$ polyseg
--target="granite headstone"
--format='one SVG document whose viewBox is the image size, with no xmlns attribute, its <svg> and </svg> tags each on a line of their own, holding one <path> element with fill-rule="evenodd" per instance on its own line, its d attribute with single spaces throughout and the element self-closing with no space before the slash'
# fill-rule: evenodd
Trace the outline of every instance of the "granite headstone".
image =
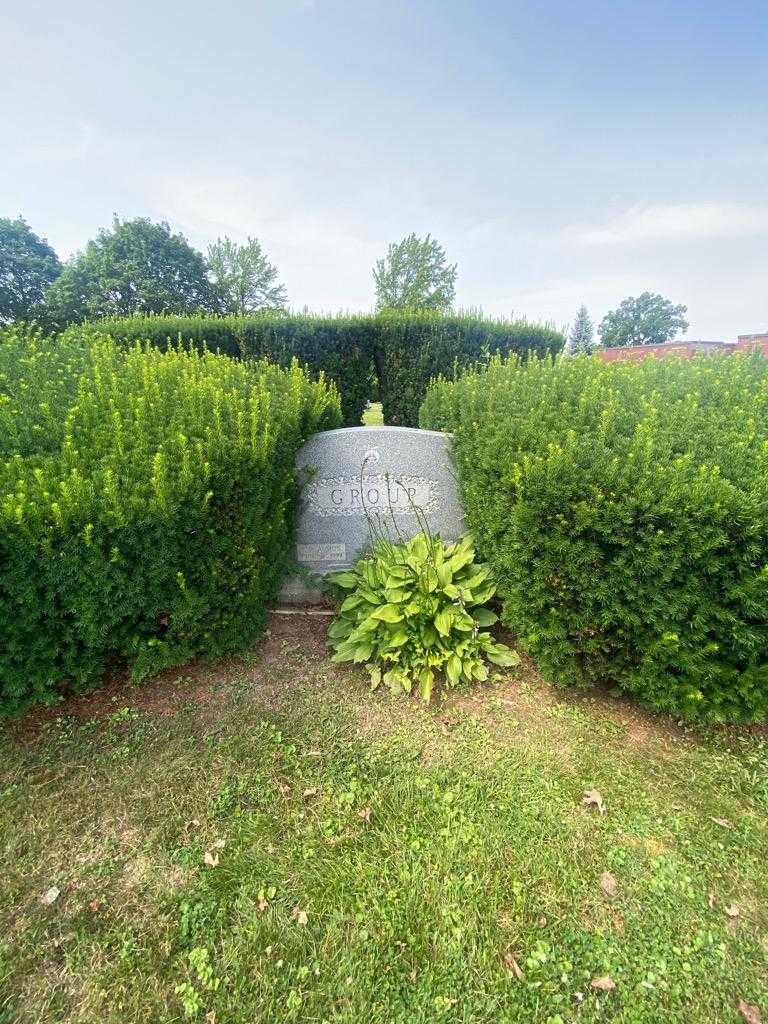
<svg viewBox="0 0 768 1024">
<path fill-rule="evenodd" d="M 451 436 L 445 433 L 401 427 L 360 427 L 324 431 L 310 437 L 296 457 L 302 492 L 296 539 L 295 560 L 305 574 L 317 577 L 351 566 L 371 545 L 371 525 L 394 541 L 407 539 L 419 532 L 424 521 L 431 532 L 451 541 L 466 531 L 450 452 Z M 286 580 L 279 598 L 288 603 L 311 603 L 320 596 L 320 590 L 297 575 Z"/>
</svg>

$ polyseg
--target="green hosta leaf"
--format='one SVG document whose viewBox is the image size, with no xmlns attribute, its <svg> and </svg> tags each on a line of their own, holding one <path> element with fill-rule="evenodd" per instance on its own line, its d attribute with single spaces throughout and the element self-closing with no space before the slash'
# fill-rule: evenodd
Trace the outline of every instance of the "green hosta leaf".
<svg viewBox="0 0 768 1024">
<path fill-rule="evenodd" d="M 420 695 L 425 702 L 431 701 L 434 679 L 434 672 L 430 669 L 422 669 L 418 678 Z"/>
<path fill-rule="evenodd" d="M 454 573 L 449 562 L 443 562 L 437 570 L 437 582 L 442 590 L 450 586 L 454 578 Z"/>
<path fill-rule="evenodd" d="M 456 654 L 452 654 L 448 659 L 446 666 L 446 675 L 448 680 L 451 685 L 456 685 L 460 680 L 462 672 L 462 659 Z"/>
<path fill-rule="evenodd" d="M 489 583 L 482 589 L 469 594 L 466 600 L 468 604 L 475 605 L 480 605 L 485 604 L 493 597 L 496 592 L 496 588 L 495 584 Z"/>
<path fill-rule="evenodd" d="M 445 564 L 449 566 L 452 573 L 456 573 L 472 562 L 474 558 L 474 551 L 471 549 L 467 550 L 461 550 L 451 556 Z"/>
<path fill-rule="evenodd" d="M 406 689 L 405 682 L 402 672 L 398 669 L 392 669 L 383 674 L 383 682 L 394 696 Z"/>
<path fill-rule="evenodd" d="M 402 646 L 408 642 L 409 638 L 409 634 L 407 630 L 403 629 L 399 629 L 392 633 L 388 638 L 388 648 L 393 649 Z"/>
<path fill-rule="evenodd" d="M 438 633 L 432 625 L 427 624 L 423 627 L 422 634 L 422 639 L 425 647 L 432 647 L 438 642 Z"/>
<path fill-rule="evenodd" d="M 453 615 L 453 620 L 454 628 L 463 631 L 470 631 L 475 629 L 475 622 L 471 615 L 465 612 L 460 612 L 456 610 Z"/>
<path fill-rule="evenodd" d="M 379 628 L 380 623 L 370 613 L 361 619 L 356 628 L 355 632 L 363 634 L 372 632 Z"/>
<path fill-rule="evenodd" d="M 371 613 L 371 617 L 389 623 L 396 623 L 401 621 L 403 617 L 401 610 L 395 606 L 390 604 L 386 604 L 378 607 Z"/>
<path fill-rule="evenodd" d="M 447 597 L 452 601 L 457 600 L 460 596 L 460 589 L 454 584 L 450 583 L 443 587 L 443 594 Z"/>
<path fill-rule="evenodd" d="M 484 582 L 488 579 L 490 572 L 489 567 L 483 567 L 470 574 L 467 574 L 466 578 L 458 578 L 457 582 L 462 586 L 470 591 L 474 591 Z"/>
<path fill-rule="evenodd" d="M 401 585 L 396 581 L 408 580 L 412 579 L 413 573 L 410 567 L 405 564 L 394 563 L 389 565 L 388 569 L 389 577 L 393 577 L 395 581 L 392 585 L 388 579 L 387 586 L 395 585 L 396 586 Z"/>
<path fill-rule="evenodd" d="M 335 663 L 341 663 L 347 661 L 351 661 L 354 659 L 355 645 L 350 645 L 347 641 L 337 646 L 335 654 L 331 657 L 331 661 Z"/>
<path fill-rule="evenodd" d="M 375 689 L 381 684 L 382 678 L 382 669 L 378 666 L 373 666 L 369 668 L 370 684 L 371 691 Z"/>
<path fill-rule="evenodd" d="M 452 607 L 448 607 L 438 612 L 434 619 L 434 626 L 440 635 L 447 636 L 450 634 L 454 621 L 454 611 Z"/>
<path fill-rule="evenodd" d="M 357 594 L 352 594 L 343 601 L 340 608 L 341 613 L 351 610 L 362 604 L 362 598 Z"/>
<path fill-rule="evenodd" d="M 438 589 L 439 583 L 438 572 L 430 566 L 422 573 L 422 582 L 427 593 L 432 593 Z"/>
<path fill-rule="evenodd" d="M 477 662 L 472 668 L 472 677 L 478 681 L 483 681 L 487 680 L 489 675 L 487 667 L 481 662 Z"/>
<path fill-rule="evenodd" d="M 475 621 L 479 626 L 484 628 L 492 625 L 499 620 L 495 612 L 483 607 L 474 608 L 471 614 Z"/>
<path fill-rule="evenodd" d="M 373 644 L 364 642 L 356 645 L 354 650 L 353 661 L 359 663 L 367 661 L 371 656 L 373 649 Z"/>
<path fill-rule="evenodd" d="M 359 582 L 359 577 L 354 571 L 345 571 L 336 573 L 330 574 L 328 579 L 331 583 L 344 589 L 353 589 Z"/>
<path fill-rule="evenodd" d="M 518 653 L 504 645 L 498 644 L 491 648 L 489 647 L 485 652 L 488 659 L 495 664 L 504 667 L 512 667 L 520 665 L 521 659 Z"/>
<path fill-rule="evenodd" d="M 406 600 L 410 597 L 409 591 L 402 589 L 387 589 L 385 592 L 385 597 L 388 603 L 400 603 Z"/>
<path fill-rule="evenodd" d="M 422 563 L 426 561 L 430 553 L 429 548 L 429 541 L 423 533 L 417 535 L 409 541 L 407 547 L 412 557 Z M 409 559 L 409 565 L 412 559 Z"/>
<path fill-rule="evenodd" d="M 328 632 L 329 638 L 336 639 L 345 638 L 349 636 L 352 630 L 352 624 L 349 620 L 342 618 L 337 618 L 331 625 Z"/>
</svg>

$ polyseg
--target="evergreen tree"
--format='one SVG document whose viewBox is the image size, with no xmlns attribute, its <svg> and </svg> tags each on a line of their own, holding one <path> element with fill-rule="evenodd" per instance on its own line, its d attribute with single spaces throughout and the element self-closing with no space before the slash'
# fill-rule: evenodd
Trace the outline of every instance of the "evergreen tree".
<svg viewBox="0 0 768 1024">
<path fill-rule="evenodd" d="M 567 345 L 567 352 L 571 355 L 583 354 L 590 355 L 593 351 L 595 346 L 594 337 L 594 327 L 586 306 L 582 304 L 579 310 L 570 332 Z"/>
</svg>

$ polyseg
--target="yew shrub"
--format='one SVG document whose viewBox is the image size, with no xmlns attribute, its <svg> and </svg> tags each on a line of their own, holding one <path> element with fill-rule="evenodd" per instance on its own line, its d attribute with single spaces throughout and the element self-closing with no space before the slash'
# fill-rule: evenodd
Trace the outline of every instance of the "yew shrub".
<svg viewBox="0 0 768 1024">
<path fill-rule="evenodd" d="M 0 336 L 0 421 L 6 439 L 0 471 L 0 709 L 14 712 L 37 700 L 54 701 L 63 688 L 85 686 L 96 681 L 113 659 L 127 661 L 137 679 L 199 654 L 220 655 L 244 645 L 261 632 L 267 604 L 277 590 L 289 554 L 297 496 L 295 452 L 311 432 L 340 424 L 337 390 L 322 378 L 314 382 L 296 363 L 285 370 L 263 361 L 248 363 L 204 351 L 116 345 L 110 338 L 69 330 L 65 339 L 45 341 L 35 334 L 12 330 Z"/>
<path fill-rule="evenodd" d="M 433 382 L 420 411 L 422 427 L 455 431 L 454 451 L 467 517 L 481 553 L 493 567 L 503 605 L 503 618 L 551 680 L 563 685 L 615 684 L 655 707 L 681 716 L 723 721 L 764 719 L 768 710 L 768 359 L 756 355 L 604 364 L 596 358 L 492 360 L 488 368 Z"/>
</svg>

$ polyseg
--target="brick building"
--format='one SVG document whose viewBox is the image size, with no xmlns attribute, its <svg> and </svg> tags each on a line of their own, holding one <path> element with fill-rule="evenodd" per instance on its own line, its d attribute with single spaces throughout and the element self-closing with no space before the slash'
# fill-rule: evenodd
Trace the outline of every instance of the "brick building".
<svg viewBox="0 0 768 1024">
<path fill-rule="evenodd" d="M 768 333 L 761 334 L 739 335 L 737 340 L 736 349 L 741 351 L 748 350 L 755 348 L 760 348 L 764 355 L 768 356 Z"/>
<path fill-rule="evenodd" d="M 616 347 L 597 349 L 596 352 L 603 361 L 621 361 L 642 359 L 651 356 L 665 357 L 674 356 L 689 358 L 696 354 L 706 353 L 710 354 L 719 351 L 732 352 L 738 347 L 734 344 L 721 341 L 690 340 L 663 344 Z M 748 337 L 765 337 L 768 342 L 768 336 L 744 336 Z"/>
</svg>

